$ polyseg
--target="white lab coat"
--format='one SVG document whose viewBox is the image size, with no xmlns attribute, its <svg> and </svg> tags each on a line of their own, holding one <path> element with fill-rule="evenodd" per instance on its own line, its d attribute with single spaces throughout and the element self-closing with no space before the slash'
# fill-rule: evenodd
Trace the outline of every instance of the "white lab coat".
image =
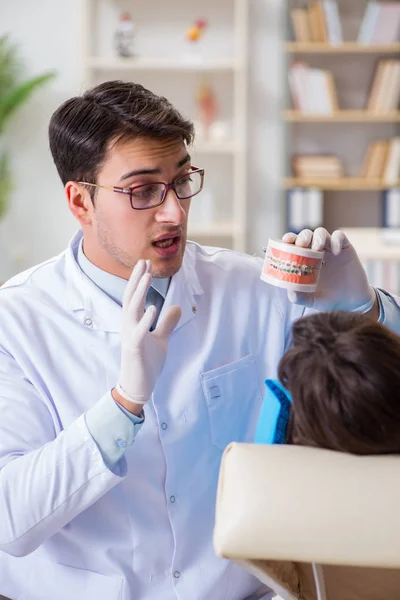
<svg viewBox="0 0 400 600">
<path fill-rule="evenodd" d="M 251 442 L 264 393 L 264 378 L 276 376 L 276 366 L 284 350 L 292 320 L 302 314 L 302 309 L 288 303 L 285 292 L 260 281 L 261 260 L 225 250 L 201 247 L 188 242 L 182 268 L 172 279 L 163 310 L 174 303 L 182 307 L 182 318 L 171 336 L 166 364 L 154 391 L 153 402 L 146 406 L 146 419 L 141 431 L 113 472 L 108 469 L 86 425 L 85 412 L 116 384 L 119 369 L 121 308 L 93 284 L 78 268 L 75 257 L 81 235 L 77 235 L 65 253 L 12 279 L 0 291 L 0 593 L 21 600 L 242 600 L 259 590 L 261 584 L 241 568 L 215 556 L 212 545 L 216 487 L 222 451 L 231 440 Z"/>
</svg>

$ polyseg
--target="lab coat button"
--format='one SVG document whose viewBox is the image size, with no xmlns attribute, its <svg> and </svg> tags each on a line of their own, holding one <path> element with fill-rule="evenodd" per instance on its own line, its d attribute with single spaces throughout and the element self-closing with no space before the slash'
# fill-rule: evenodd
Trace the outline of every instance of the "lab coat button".
<svg viewBox="0 0 400 600">
<path fill-rule="evenodd" d="M 173 495 L 170 496 L 170 501 L 171 503 L 175 503 L 176 499 L 177 498 Z"/>
<path fill-rule="evenodd" d="M 121 448 L 125 448 L 127 445 L 126 441 L 122 439 L 117 439 L 117 445 Z"/>
<path fill-rule="evenodd" d="M 161 426 L 162 430 L 166 430 L 168 427 L 167 422 L 166 424 L 165 422 L 161 424 Z"/>
<path fill-rule="evenodd" d="M 181 575 L 179 571 L 175 571 L 173 575 L 175 579 L 179 579 Z"/>
<path fill-rule="evenodd" d="M 215 386 L 210 387 L 210 395 L 211 399 L 219 398 L 221 395 L 220 389 L 219 386 L 215 385 Z"/>
<path fill-rule="evenodd" d="M 93 322 L 91 318 L 85 318 L 84 321 L 84 325 L 88 327 L 91 327 L 93 324 Z"/>
</svg>

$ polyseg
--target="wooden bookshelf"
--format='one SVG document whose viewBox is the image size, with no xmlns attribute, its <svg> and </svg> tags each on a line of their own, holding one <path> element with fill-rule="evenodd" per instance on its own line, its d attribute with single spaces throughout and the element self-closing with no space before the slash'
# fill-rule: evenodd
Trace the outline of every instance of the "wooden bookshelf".
<svg viewBox="0 0 400 600">
<path fill-rule="evenodd" d="M 380 123 L 384 122 L 389 123 L 393 123 L 400 122 L 400 111 L 382 112 L 375 112 L 363 110 L 343 110 L 337 111 L 331 114 L 323 114 L 325 115 L 303 113 L 293 110 L 286 110 L 284 113 L 284 120 L 290 122 L 322 122 L 326 123 L 335 122 L 358 123 Z"/>
<path fill-rule="evenodd" d="M 385 19 L 376 19 L 375 25 L 368 14 L 369 0 L 351 3 L 347 0 L 332 0 L 329 11 L 322 0 L 289 4 L 286 41 L 282 43 L 287 65 L 287 93 L 290 103 L 282 113 L 286 137 L 286 176 L 282 181 L 283 194 L 286 217 L 285 230 L 322 225 L 331 231 L 341 229 L 345 231 L 365 266 L 370 283 L 400 294 L 400 230 L 381 227 L 390 202 L 390 210 L 394 213 L 397 208 L 397 189 L 400 185 L 398 137 L 400 137 L 400 113 L 398 99 L 398 62 L 400 58 L 400 42 L 391 31 L 383 32 Z M 322 177 L 317 174 L 323 172 L 324 162 L 321 157 L 338 157 L 342 165 L 342 171 L 326 166 L 326 174 L 338 172 L 339 177 Z M 386 1 L 377 3 L 377 13 L 384 15 Z M 295 159 L 307 156 L 311 159 L 302 163 Z M 293 34 L 295 41 L 289 41 Z"/>
<path fill-rule="evenodd" d="M 356 42 L 346 42 L 335 45 L 329 43 L 307 42 L 292 42 L 290 41 L 285 43 L 285 48 L 286 52 L 294 54 L 396 54 L 400 53 L 400 43 L 382 45 L 370 44 L 360 44 Z"/>
<path fill-rule="evenodd" d="M 174 71 L 195 72 L 199 71 L 216 72 L 231 71 L 242 68 L 242 64 L 230 58 L 216 58 L 212 60 L 197 61 L 186 60 L 182 58 L 154 57 L 116 58 L 106 58 L 89 56 L 85 62 L 85 68 L 95 71 L 111 71 L 115 72 L 136 71 Z"/>
<path fill-rule="evenodd" d="M 380 191 L 400 186 L 400 181 L 392 184 L 388 184 L 379 179 L 370 179 L 353 177 L 335 178 L 324 178 L 318 179 L 289 177 L 284 179 L 284 188 L 287 190 L 297 188 L 317 188 L 328 191 L 330 190 L 339 191 Z"/>
</svg>

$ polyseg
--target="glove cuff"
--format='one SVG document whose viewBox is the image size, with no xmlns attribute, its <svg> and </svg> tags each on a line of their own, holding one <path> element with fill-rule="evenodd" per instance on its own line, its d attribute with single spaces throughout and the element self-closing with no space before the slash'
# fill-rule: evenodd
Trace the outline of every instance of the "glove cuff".
<svg viewBox="0 0 400 600">
<path fill-rule="evenodd" d="M 115 387 L 116 391 L 125 399 L 132 403 L 141 405 L 145 405 L 148 401 L 148 399 L 144 400 L 137 397 L 134 397 L 130 395 L 123 389 L 119 383 L 117 383 Z"/>
<path fill-rule="evenodd" d="M 351 311 L 361 313 L 363 314 L 368 312 L 372 309 L 374 305 L 377 300 L 377 296 L 376 292 L 374 288 L 371 288 L 373 294 L 370 300 L 361 306 L 356 308 Z"/>
</svg>

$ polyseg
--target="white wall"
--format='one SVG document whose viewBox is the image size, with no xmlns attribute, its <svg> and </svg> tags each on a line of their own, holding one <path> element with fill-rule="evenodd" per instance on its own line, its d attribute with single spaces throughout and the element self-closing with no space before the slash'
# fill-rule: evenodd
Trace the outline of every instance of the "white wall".
<svg viewBox="0 0 400 600">
<path fill-rule="evenodd" d="M 0 3 L 0 33 L 11 32 L 12 40 L 20 45 L 20 53 L 26 67 L 26 74 L 31 75 L 54 69 L 58 72 L 57 79 L 36 94 L 30 103 L 21 110 L 13 121 L 7 135 L 12 159 L 14 186 L 10 213 L 0 224 L 0 282 L 15 271 L 46 259 L 62 250 L 75 228 L 74 221 L 67 210 L 62 187 L 54 167 L 48 147 L 47 128 L 51 114 L 62 101 L 76 92 L 79 85 L 78 0 L 69 0 L 65 2 L 50 0 L 39 0 L 33 3 L 28 0 L 15 0 Z"/>
<path fill-rule="evenodd" d="M 10 213 L 0 224 L 0 282 L 19 270 L 42 261 L 63 250 L 77 226 L 67 209 L 62 188 L 48 149 L 47 128 L 52 113 L 62 101 L 79 92 L 81 83 L 80 44 L 80 0 L 34 0 L 4 0 L 0 4 L 0 34 L 10 32 L 14 41 L 20 45 L 28 76 L 54 68 L 58 73 L 57 78 L 44 90 L 38 92 L 31 102 L 18 113 L 8 132 L 15 185 Z M 280 183 L 283 172 L 283 127 L 279 120 L 284 86 L 283 57 L 281 42 L 283 38 L 285 3 L 280 0 L 249 0 L 251 4 L 249 107 L 249 219 L 249 252 L 259 254 L 268 237 L 282 233 L 280 208 L 282 198 Z"/>
<path fill-rule="evenodd" d="M 282 43 L 286 34 L 286 0 L 252 0 L 251 5 L 249 103 L 249 156 L 248 187 L 250 211 L 249 216 L 250 231 L 248 247 L 249 252 L 259 254 L 267 242 L 269 237 L 278 237 L 284 233 L 284 196 L 281 185 L 285 169 L 285 129 L 281 117 L 281 112 L 285 105 L 286 83 L 286 61 Z"/>
</svg>

